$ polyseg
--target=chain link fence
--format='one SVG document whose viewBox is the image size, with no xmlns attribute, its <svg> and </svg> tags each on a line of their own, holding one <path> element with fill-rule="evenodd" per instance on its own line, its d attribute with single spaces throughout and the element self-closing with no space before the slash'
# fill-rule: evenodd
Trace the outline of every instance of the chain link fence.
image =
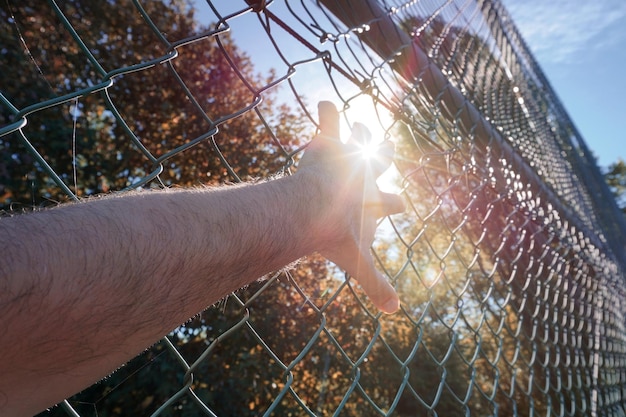
<svg viewBox="0 0 626 417">
<path fill-rule="evenodd" d="M 315 130 L 317 100 L 332 100 L 340 107 L 346 135 L 352 122 L 365 122 L 379 139 L 392 139 L 398 148 L 395 164 L 379 182 L 381 188 L 402 193 L 409 209 L 381 222 L 373 249 L 379 266 L 399 292 L 402 308 L 394 315 L 382 315 L 366 300 L 355 281 L 315 255 L 244 289 L 198 315 L 106 379 L 40 415 L 44 416 L 175 415 L 243 416 L 446 416 L 487 415 L 622 416 L 626 414 L 626 335 L 624 321 L 626 226 L 586 145 L 568 117 L 503 6 L 497 0 L 325 1 L 66 1 L 2 0 L 0 42 L 0 202 L 5 212 L 28 210 L 90 195 L 134 189 L 217 184 L 290 173 Z"/>
</svg>

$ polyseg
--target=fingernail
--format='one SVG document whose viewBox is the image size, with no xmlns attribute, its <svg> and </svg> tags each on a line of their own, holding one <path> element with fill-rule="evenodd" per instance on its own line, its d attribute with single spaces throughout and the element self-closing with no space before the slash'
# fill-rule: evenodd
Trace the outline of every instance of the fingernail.
<svg viewBox="0 0 626 417">
<path fill-rule="evenodd" d="M 390 314 L 396 312 L 399 308 L 399 299 L 395 297 L 392 297 L 383 304 L 383 308 L 382 309 L 385 313 Z"/>
</svg>

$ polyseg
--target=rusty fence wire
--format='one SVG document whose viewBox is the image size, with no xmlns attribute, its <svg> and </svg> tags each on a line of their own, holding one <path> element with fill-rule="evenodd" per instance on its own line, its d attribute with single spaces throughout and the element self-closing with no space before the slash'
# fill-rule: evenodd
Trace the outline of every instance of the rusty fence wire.
<svg viewBox="0 0 626 417">
<path fill-rule="evenodd" d="M 409 209 L 381 222 L 373 250 L 379 267 L 398 290 L 403 307 L 394 315 L 382 315 L 365 299 L 356 282 L 322 258 L 312 257 L 241 290 L 203 312 L 107 378 L 41 415 L 100 416 L 120 415 L 299 416 L 488 416 L 622 416 L 626 414 L 625 246 L 626 228 L 591 154 L 502 5 L 496 0 L 441 0 L 159 1 L 1 0 L 0 5 L 0 203 L 4 212 L 27 210 L 96 194 L 134 189 L 226 183 L 292 172 L 306 143 L 314 135 L 317 100 L 332 100 L 341 110 L 344 134 L 355 121 L 366 123 L 377 138 L 396 142 L 396 163 L 379 182 L 381 188 L 402 193 Z"/>
</svg>

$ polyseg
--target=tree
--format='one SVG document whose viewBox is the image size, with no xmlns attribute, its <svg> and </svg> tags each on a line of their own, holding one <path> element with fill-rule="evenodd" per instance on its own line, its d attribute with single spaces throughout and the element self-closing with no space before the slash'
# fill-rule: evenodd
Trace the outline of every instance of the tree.
<svg viewBox="0 0 626 417">
<path fill-rule="evenodd" d="M 620 158 L 609 166 L 605 174 L 606 181 L 618 204 L 622 211 L 626 214 L 626 162 Z"/>
<path fill-rule="evenodd" d="M 232 42 L 226 33 L 177 48 L 178 58 L 172 61 L 170 47 L 146 23 L 130 0 L 113 5 L 109 2 L 63 2 L 62 10 L 97 62 L 92 61 L 62 26 L 52 9 L 27 0 L 18 4 L 7 2 L 7 9 L 2 9 L 0 65 L 4 75 L 0 90 L 17 109 L 113 80 L 112 85 L 104 90 L 29 115 L 24 134 L 63 181 L 79 196 L 83 196 L 133 187 L 158 173 L 155 183 L 161 186 L 219 183 L 277 172 L 289 158 L 283 148 L 297 145 L 304 130 L 301 113 L 287 107 L 278 108 L 273 91 L 266 91 L 257 110 L 237 117 L 239 112 L 254 103 L 257 88 L 266 84 L 266 80 L 256 74 L 249 60 Z M 50 173 L 34 160 L 18 133 L 0 138 L 0 203 L 5 209 L 11 206 L 38 206 L 49 200 L 58 201 L 68 198 L 53 182 Z M 182 0 L 147 3 L 144 8 L 157 27 L 173 42 L 209 29 L 198 27 L 193 17 L 193 10 Z M 155 66 L 110 77 L 112 71 L 160 59 Z M 269 140 L 260 115 L 273 128 L 281 124 L 279 143 Z M 0 126 L 12 123 L 16 116 L 6 107 L 1 107 Z M 184 94 L 178 76 L 198 102 Z M 281 116 L 281 112 L 289 112 L 290 118 Z M 164 158 L 156 164 L 152 158 Z"/>
</svg>

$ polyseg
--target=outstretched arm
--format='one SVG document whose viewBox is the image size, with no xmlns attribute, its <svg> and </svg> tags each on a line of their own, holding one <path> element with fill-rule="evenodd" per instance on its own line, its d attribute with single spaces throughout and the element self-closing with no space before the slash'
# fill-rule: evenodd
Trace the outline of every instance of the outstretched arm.
<svg viewBox="0 0 626 417">
<path fill-rule="evenodd" d="M 190 317 L 237 289 L 312 252 L 318 251 L 355 276 L 376 305 L 384 311 L 393 313 L 398 307 L 398 298 L 393 289 L 376 270 L 369 250 L 378 218 L 403 209 L 399 196 L 380 193 L 373 182 L 380 169 L 370 170 L 361 164 L 350 164 L 350 146 L 338 142 L 338 114 L 331 103 L 320 103 L 321 133 L 310 145 L 295 175 L 264 183 L 206 189 L 136 192 L 117 197 L 94 199 L 39 212 L 0 220 L 0 310 L 2 317 L 0 342 L 0 415 L 30 415 L 56 403 L 95 382 L 155 342 Z"/>
</svg>

